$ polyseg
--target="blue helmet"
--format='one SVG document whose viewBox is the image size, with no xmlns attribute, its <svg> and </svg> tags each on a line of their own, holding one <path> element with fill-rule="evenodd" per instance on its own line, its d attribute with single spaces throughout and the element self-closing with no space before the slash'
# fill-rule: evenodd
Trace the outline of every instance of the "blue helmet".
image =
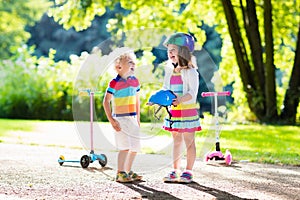
<svg viewBox="0 0 300 200">
<path fill-rule="evenodd" d="M 148 102 L 150 104 L 157 104 L 161 106 L 171 106 L 173 102 L 173 101 L 176 97 L 176 95 L 170 90 L 160 90 L 151 96 Z"/>
<path fill-rule="evenodd" d="M 166 46 L 169 44 L 173 44 L 179 46 L 186 46 L 189 50 L 191 52 L 195 51 L 194 50 L 194 46 L 195 40 L 194 42 L 194 37 L 189 34 L 185 33 L 178 32 L 180 33 L 175 33 L 170 36 L 165 40 L 163 44 Z"/>
<path fill-rule="evenodd" d="M 167 112 L 168 112 L 170 121 L 170 128 L 172 128 L 173 121 L 171 121 L 172 115 L 168 108 L 168 106 L 171 106 L 173 102 L 174 99 L 176 99 L 176 95 L 170 90 L 160 90 L 151 96 L 147 104 L 150 105 L 156 104 L 159 105 L 159 108 L 155 111 L 154 116 L 158 119 L 160 119 L 161 118 L 157 116 L 157 114 L 162 107 L 165 107 Z"/>
</svg>

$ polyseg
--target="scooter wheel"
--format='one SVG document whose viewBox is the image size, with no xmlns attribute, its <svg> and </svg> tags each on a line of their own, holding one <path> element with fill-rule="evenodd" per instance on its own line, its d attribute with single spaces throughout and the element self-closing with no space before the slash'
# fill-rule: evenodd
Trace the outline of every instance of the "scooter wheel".
<svg viewBox="0 0 300 200">
<path fill-rule="evenodd" d="M 60 155 L 58 162 L 60 165 L 61 166 L 62 166 L 64 162 L 61 160 L 65 160 L 65 157 L 62 155 Z"/>
<path fill-rule="evenodd" d="M 204 158 L 204 162 L 208 163 L 207 162 L 209 161 L 209 157 L 207 153 Z"/>
<path fill-rule="evenodd" d="M 100 155 L 104 158 L 99 160 L 99 164 L 103 167 L 105 167 L 107 163 L 107 159 L 106 155 L 102 154 Z"/>
<path fill-rule="evenodd" d="M 229 150 L 226 150 L 225 157 L 225 162 L 227 165 L 231 165 L 232 160 L 232 156 Z"/>
<path fill-rule="evenodd" d="M 80 165 L 81 163 L 82 168 L 87 168 L 89 166 L 90 160 L 91 160 L 89 156 L 85 155 L 83 155 L 80 160 Z"/>
</svg>

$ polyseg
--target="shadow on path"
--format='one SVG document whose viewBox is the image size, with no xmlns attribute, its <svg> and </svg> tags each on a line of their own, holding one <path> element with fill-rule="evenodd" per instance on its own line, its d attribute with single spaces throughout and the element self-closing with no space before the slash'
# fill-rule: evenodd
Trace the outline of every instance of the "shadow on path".
<svg viewBox="0 0 300 200">
<path fill-rule="evenodd" d="M 137 183 L 121 183 L 125 186 L 141 194 L 142 199 L 157 200 L 157 199 L 168 200 L 173 200 L 181 199 L 166 192 L 153 189 L 153 188 Z M 227 192 L 216 189 L 203 186 L 195 182 L 193 182 L 189 184 L 181 184 L 187 186 L 205 193 L 209 194 L 213 196 L 218 200 L 256 200 L 254 199 L 241 198 Z M 179 184 L 177 183 L 170 183 L 173 184 Z"/>
<path fill-rule="evenodd" d="M 193 182 L 189 184 L 184 184 L 187 186 L 200 191 L 213 195 L 218 200 L 256 200 L 254 199 L 241 198 L 233 195 L 227 192 L 223 191 L 213 188 L 211 188 L 204 186 L 201 185 L 196 182 Z"/>
<path fill-rule="evenodd" d="M 153 200 L 180 200 L 180 198 L 178 198 L 168 193 L 163 191 L 159 191 L 147 186 L 140 184 L 136 182 L 137 183 L 121 183 L 125 186 L 139 193 L 140 194 L 142 199 Z"/>
</svg>

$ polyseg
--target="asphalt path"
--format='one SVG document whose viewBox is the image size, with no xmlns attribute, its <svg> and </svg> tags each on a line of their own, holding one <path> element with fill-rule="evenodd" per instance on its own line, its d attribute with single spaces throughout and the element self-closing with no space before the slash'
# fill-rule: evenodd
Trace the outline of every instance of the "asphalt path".
<svg viewBox="0 0 300 200">
<path fill-rule="evenodd" d="M 59 156 L 64 155 L 65 159 L 79 161 L 82 155 L 89 155 L 88 142 L 79 137 L 78 129 L 74 124 L 56 123 L 51 124 L 46 123 L 30 133 L 19 131 L 12 132 L 10 136 L 0 138 L 2 142 L 0 146 L 0 199 L 235 199 L 258 199 L 293 200 L 300 199 L 300 167 L 261 164 L 246 162 L 235 162 L 230 166 L 216 162 L 204 163 L 201 158 L 197 158 L 194 169 L 194 182 L 190 184 L 168 184 L 162 182 L 162 178 L 171 168 L 171 154 L 156 154 L 140 153 L 137 157 L 134 164 L 134 170 L 143 175 L 143 181 L 126 184 L 121 184 L 114 181 L 116 166 L 117 152 L 113 145 L 113 138 L 102 136 L 111 133 L 110 126 L 106 127 L 103 135 L 94 136 L 95 141 L 95 153 L 107 155 L 108 162 L 105 167 L 101 167 L 97 161 L 90 164 L 88 168 L 83 169 L 78 162 L 70 163 L 64 163 L 61 167 L 58 163 Z M 167 138 L 152 137 L 142 142 L 145 147 L 153 147 L 155 151 L 160 152 L 159 146 L 165 145 L 164 151 L 168 153 L 171 141 Z"/>
</svg>

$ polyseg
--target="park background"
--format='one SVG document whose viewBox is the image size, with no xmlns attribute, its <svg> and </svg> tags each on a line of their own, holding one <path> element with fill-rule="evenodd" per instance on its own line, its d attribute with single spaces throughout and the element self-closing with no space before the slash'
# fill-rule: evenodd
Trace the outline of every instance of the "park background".
<svg viewBox="0 0 300 200">
<path fill-rule="evenodd" d="M 97 47 L 107 40 L 123 42 L 133 47 L 138 58 L 138 65 L 144 63 L 152 63 L 152 74 L 159 73 L 159 66 L 166 60 L 166 53 L 161 43 L 166 36 L 176 31 L 192 33 L 197 41 L 195 53 L 200 74 L 199 79 L 201 84 L 199 95 L 206 88 L 210 91 L 231 90 L 232 96 L 223 101 L 227 109 L 222 122 L 225 126 L 222 132 L 223 144 L 232 150 L 237 159 L 248 159 L 252 161 L 291 164 L 299 165 L 300 81 L 300 4 L 299 0 L 277 1 L 167 1 L 95 1 L 89 0 L 63 1 L 27 0 L 26 1 L 4 0 L 0 2 L 1 15 L 0 38 L 0 75 L 1 79 L 0 100 L 1 134 L 5 134 L 8 129 L 20 129 L 29 119 L 30 129 L 41 120 L 55 120 L 74 121 L 73 109 L 78 91 L 74 89 L 74 81 L 85 61 Z M 156 44 L 151 48 L 142 49 L 154 34 L 150 31 L 124 38 L 120 36 L 143 31 L 141 30 L 162 30 L 155 39 Z M 198 99 L 206 120 L 212 112 L 212 102 L 204 99 L 200 95 Z M 98 122 L 105 122 L 106 118 L 103 111 L 100 94 L 95 105 Z M 106 89 L 109 76 L 102 76 L 101 81 L 94 80 L 97 87 L 102 93 Z M 147 124 L 152 120 L 146 107 L 141 108 L 141 121 Z M 116 46 L 112 43 L 99 51 L 100 56 L 108 55 Z M 86 99 L 81 102 L 83 119 L 88 119 L 87 104 L 90 102 Z M 142 105 L 146 103 L 151 92 L 141 97 Z M 157 90 L 149 84 L 144 90 L 153 91 Z M 137 40 L 142 43 L 141 48 L 136 47 Z M 237 145 L 244 148 L 232 148 Z M 148 70 L 144 76 L 148 76 Z"/>
</svg>

